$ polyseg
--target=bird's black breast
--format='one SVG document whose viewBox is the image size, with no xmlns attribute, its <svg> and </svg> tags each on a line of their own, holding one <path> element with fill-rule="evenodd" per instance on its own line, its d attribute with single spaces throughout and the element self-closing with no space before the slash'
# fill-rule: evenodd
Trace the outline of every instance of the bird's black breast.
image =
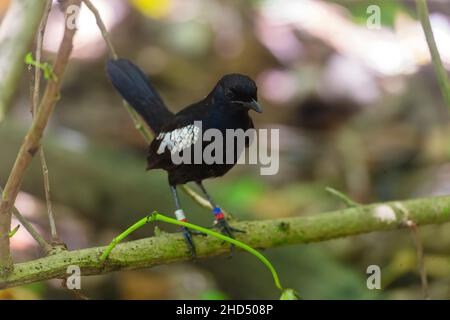
<svg viewBox="0 0 450 320">
<path fill-rule="evenodd" d="M 226 129 L 241 129 L 241 133 L 253 127 L 253 123 L 247 112 L 235 113 L 227 113 L 213 112 L 208 104 L 192 105 L 184 109 L 174 117 L 172 121 L 162 128 L 150 145 L 147 159 L 148 165 L 147 170 L 160 168 L 167 171 L 169 175 L 169 182 L 173 185 L 186 183 L 192 181 L 200 181 L 209 178 L 221 176 L 228 172 L 235 164 L 244 148 L 238 148 L 237 138 L 235 138 L 234 148 L 230 149 L 229 138 L 226 133 Z M 204 133 L 209 129 L 216 129 L 221 132 L 223 139 L 223 163 L 216 163 L 208 164 L 201 157 L 201 163 L 194 164 L 194 150 L 203 152 L 208 145 L 215 141 L 202 141 L 200 133 Z M 191 163 L 174 164 L 172 157 L 171 151 L 178 152 L 179 156 L 184 156 L 186 152 L 190 157 Z M 227 156 L 233 159 L 232 163 L 226 163 Z M 201 132 L 196 128 L 201 122 Z M 198 143 L 200 147 L 195 148 L 193 143 Z M 249 146 L 247 140 L 245 146 Z M 231 151 L 232 156 L 228 155 Z"/>
</svg>

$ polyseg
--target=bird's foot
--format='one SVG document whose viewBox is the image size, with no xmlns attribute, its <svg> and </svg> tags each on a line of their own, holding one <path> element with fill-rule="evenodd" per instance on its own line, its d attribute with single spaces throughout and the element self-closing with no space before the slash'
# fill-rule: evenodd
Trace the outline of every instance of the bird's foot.
<svg viewBox="0 0 450 320">
<path fill-rule="evenodd" d="M 206 236 L 208 235 L 202 232 L 197 230 L 189 229 L 192 235 L 202 236 Z"/>
<path fill-rule="evenodd" d="M 189 252 L 193 260 L 196 260 L 197 256 L 196 252 L 196 248 L 193 240 L 193 236 L 196 235 L 206 236 L 207 235 L 203 233 L 195 230 L 190 229 L 186 227 L 182 227 L 182 233 L 186 243 L 189 250 Z"/>
<path fill-rule="evenodd" d="M 215 221 L 213 227 L 217 229 L 223 234 L 233 239 L 234 239 L 234 234 L 232 233 L 245 233 L 245 231 L 232 227 L 226 220 L 224 215 L 219 207 L 215 207 L 213 210 L 214 215 L 216 220 Z M 235 246 L 234 245 L 230 245 L 231 252 L 230 253 L 230 257 L 233 255 Z"/>
<path fill-rule="evenodd" d="M 197 258 L 195 245 L 193 239 L 193 235 L 200 235 L 205 236 L 207 235 L 199 231 L 190 229 L 186 227 L 181 227 L 181 231 L 185 240 L 186 243 L 189 250 L 189 252 L 193 260 Z M 177 220 L 187 222 L 187 220 L 183 210 L 178 208 L 175 212 L 175 213 Z"/>
<path fill-rule="evenodd" d="M 225 218 L 220 218 L 222 219 L 216 219 L 214 223 L 213 227 L 217 229 L 223 234 L 229 237 L 234 239 L 234 237 L 233 233 L 245 233 L 245 231 L 240 229 L 235 228 L 230 225 Z"/>
</svg>

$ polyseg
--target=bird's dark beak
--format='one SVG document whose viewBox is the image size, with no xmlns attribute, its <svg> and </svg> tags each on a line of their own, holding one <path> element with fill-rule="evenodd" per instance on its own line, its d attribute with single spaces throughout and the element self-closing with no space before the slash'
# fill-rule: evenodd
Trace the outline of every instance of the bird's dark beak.
<svg viewBox="0 0 450 320">
<path fill-rule="evenodd" d="M 261 106 L 257 101 L 253 99 L 252 102 L 245 103 L 245 105 L 246 107 L 255 111 L 259 113 L 262 113 L 263 110 Z"/>
</svg>

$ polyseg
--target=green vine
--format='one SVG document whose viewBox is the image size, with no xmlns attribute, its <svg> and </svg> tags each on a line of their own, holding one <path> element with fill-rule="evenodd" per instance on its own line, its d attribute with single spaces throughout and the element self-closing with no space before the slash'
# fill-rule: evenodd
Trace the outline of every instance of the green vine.
<svg viewBox="0 0 450 320">
<path fill-rule="evenodd" d="M 267 266 L 271 273 L 276 287 L 282 292 L 280 299 L 283 300 L 295 300 L 299 298 L 298 294 L 292 289 L 284 289 L 281 284 L 276 270 L 267 258 L 259 252 L 246 244 L 217 232 L 194 224 L 174 219 L 158 213 L 159 212 L 154 212 L 150 215 L 141 219 L 123 232 L 112 241 L 100 257 L 100 262 L 105 262 L 113 249 L 119 243 L 126 237 L 133 232 L 149 222 L 160 221 L 192 229 L 217 238 L 232 244 L 245 250 L 257 257 L 262 262 Z"/>
</svg>

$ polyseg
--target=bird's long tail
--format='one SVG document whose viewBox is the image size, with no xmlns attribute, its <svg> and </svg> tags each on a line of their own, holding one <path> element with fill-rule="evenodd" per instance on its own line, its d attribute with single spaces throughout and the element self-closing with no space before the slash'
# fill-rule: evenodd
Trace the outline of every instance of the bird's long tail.
<svg viewBox="0 0 450 320">
<path fill-rule="evenodd" d="M 158 133 L 162 127 L 173 115 L 167 108 L 163 101 L 148 79 L 144 72 L 130 61 L 126 59 L 119 59 L 115 60 L 109 59 L 106 66 L 107 73 L 113 85 L 120 94 L 137 112 L 147 123 L 154 133 Z"/>
</svg>

